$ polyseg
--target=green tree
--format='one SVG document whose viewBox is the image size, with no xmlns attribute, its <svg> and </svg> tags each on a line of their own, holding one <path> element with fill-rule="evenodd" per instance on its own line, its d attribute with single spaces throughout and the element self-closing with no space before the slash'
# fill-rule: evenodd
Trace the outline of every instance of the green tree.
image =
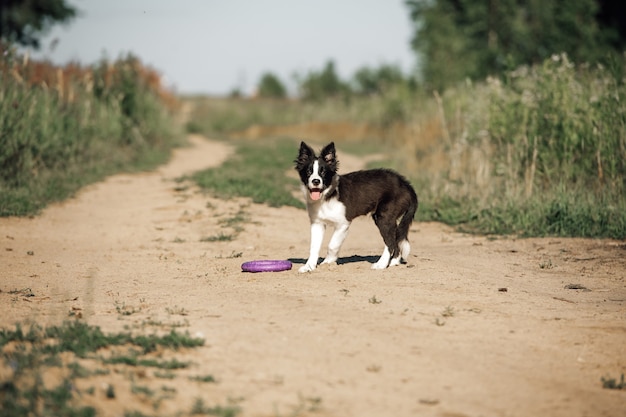
<svg viewBox="0 0 626 417">
<path fill-rule="evenodd" d="M 261 78 L 258 85 L 258 93 L 260 97 L 267 98 L 284 98 L 286 95 L 286 89 L 282 83 L 279 78 L 271 73 L 265 73 Z"/>
<path fill-rule="evenodd" d="M 525 64 L 532 64 L 541 62 L 553 54 L 565 52 L 575 61 L 596 61 L 605 55 L 612 46 L 606 41 L 611 38 L 615 44 L 615 30 L 611 29 L 612 37 L 607 35 L 610 29 L 598 17 L 601 11 L 598 0 L 487 0 L 478 2 L 473 0 L 406 0 L 415 28 L 415 34 L 411 44 L 420 57 L 423 80 L 432 87 L 439 89 L 465 78 L 477 79 Z"/>
<path fill-rule="evenodd" d="M 370 95 L 383 93 L 391 87 L 395 85 L 400 85 L 407 82 L 400 68 L 396 66 L 387 64 L 383 64 L 377 68 L 364 67 L 356 71 L 353 77 L 355 89 L 359 94 Z"/>
<path fill-rule="evenodd" d="M 333 61 L 329 60 L 321 72 L 311 71 L 304 79 L 298 80 L 300 93 L 302 98 L 310 100 L 321 100 L 330 97 L 336 97 L 341 95 L 350 94 L 350 87 L 340 79 L 335 70 L 335 66 Z"/>
<path fill-rule="evenodd" d="M 40 37 L 44 35 L 54 24 L 61 23 L 67 23 L 77 16 L 78 11 L 64 0 L 0 0 L 0 40 L 9 43 L 15 43 L 36 48 L 40 48 Z"/>
<path fill-rule="evenodd" d="M 603 30 L 603 42 L 609 45 L 616 50 L 621 51 L 626 49 L 626 3 L 622 0 L 597 0 L 600 8 L 597 18 L 599 24 Z"/>
</svg>

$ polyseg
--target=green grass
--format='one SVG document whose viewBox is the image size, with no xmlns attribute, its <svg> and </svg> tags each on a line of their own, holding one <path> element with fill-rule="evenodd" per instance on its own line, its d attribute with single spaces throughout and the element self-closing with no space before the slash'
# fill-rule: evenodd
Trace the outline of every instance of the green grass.
<svg viewBox="0 0 626 417">
<path fill-rule="evenodd" d="M 175 358 L 164 359 L 160 356 L 169 352 L 177 352 L 184 348 L 193 348 L 203 346 L 205 340 L 172 331 L 163 335 L 133 335 L 129 333 L 118 333 L 106 334 L 99 328 L 76 321 L 57 326 L 41 327 L 34 324 L 26 325 L 18 324 L 12 329 L 0 328 L 0 366 L 4 368 L 0 380 L 0 408 L 4 417 L 15 417 L 28 415 L 43 416 L 83 416 L 88 417 L 98 415 L 95 408 L 83 405 L 85 396 L 94 396 L 95 388 L 79 381 L 110 375 L 107 366 L 156 369 L 166 371 L 168 380 L 176 378 L 175 371 L 189 368 L 193 363 Z M 164 399 L 173 398 L 177 391 L 165 386 L 159 389 L 146 385 L 136 385 L 131 377 L 128 386 L 132 394 L 146 397 L 152 401 L 155 411 Z M 57 382 L 44 381 L 43 377 L 52 368 L 58 368 L 61 376 Z M 108 384 L 106 391 L 107 398 L 114 399 L 123 387 Z M 198 378 L 198 382 L 216 382 L 206 377 Z M 102 351 L 112 351 L 108 357 L 103 356 Z M 128 353 L 119 353 L 124 349 Z M 115 368 L 118 374 L 121 369 Z"/>
<path fill-rule="evenodd" d="M 198 382 L 209 383 L 215 383 L 216 381 L 213 375 L 206 375 L 204 376 L 195 376 L 189 377 L 190 380 Z"/>
<path fill-rule="evenodd" d="M 621 196 L 596 190 L 555 190 L 526 198 L 516 197 L 496 197 L 488 204 L 475 199 L 458 200 L 451 197 L 431 195 L 427 188 L 420 197 L 420 207 L 416 216 L 419 221 L 436 221 L 455 226 L 462 232 L 501 235 L 517 235 L 522 237 L 545 236 L 578 237 L 595 237 L 623 239 L 626 235 L 626 200 Z"/>
<path fill-rule="evenodd" d="M 219 406 L 220 405 L 211 407 L 204 404 L 204 400 L 200 398 L 197 398 L 191 410 L 191 415 L 204 415 L 222 417 L 234 417 L 239 414 L 240 410 L 239 406 L 235 405 Z"/>
<path fill-rule="evenodd" d="M 255 203 L 265 203 L 273 207 L 279 207 L 284 205 L 304 208 L 303 203 L 292 194 L 298 189 L 298 180 L 286 177 L 286 172 L 293 168 L 293 164 L 297 151 L 297 144 L 291 140 L 266 140 L 261 142 L 243 141 L 239 142 L 235 155 L 219 167 L 199 172 L 193 175 L 192 179 L 202 188 L 221 198 L 248 197 Z"/>
<path fill-rule="evenodd" d="M 244 229 L 244 224 L 250 223 L 250 217 L 247 211 L 248 205 L 241 205 L 237 212 L 227 217 L 220 219 L 217 223 L 223 228 L 227 228 L 231 230 L 231 233 L 226 233 L 221 231 L 218 233 L 213 235 L 201 237 L 200 242 L 225 242 L 234 240 Z"/>
<path fill-rule="evenodd" d="M 384 95 L 376 95 L 368 97 L 355 96 L 342 98 L 330 98 L 320 101 L 303 101 L 268 99 L 247 100 L 226 98 L 186 97 L 182 98 L 193 106 L 186 128 L 189 133 L 201 133 L 212 138 L 228 137 L 234 132 L 238 132 L 256 125 L 272 126 L 298 124 L 314 122 L 332 123 L 349 121 L 356 124 L 371 123 L 383 127 L 388 127 L 392 124 L 404 120 L 416 111 L 418 103 L 407 99 L 408 91 L 399 88 L 390 90 Z"/>
<path fill-rule="evenodd" d="M 108 364 L 122 364 L 137 367 L 139 366 L 144 367 L 150 367 L 168 370 L 184 369 L 189 367 L 190 363 L 188 362 L 182 362 L 175 359 L 160 361 L 153 359 L 143 359 L 139 357 L 134 353 L 129 353 L 131 354 L 115 356 L 103 360 L 103 363 Z"/>
<path fill-rule="evenodd" d="M 202 242 L 225 242 L 232 241 L 236 238 L 237 234 L 233 233 L 234 234 L 227 234 L 220 232 L 220 233 L 213 235 L 207 236 L 200 238 L 201 243 Z"/>
<path fill-rule="evenodd" d="M 511 234 L 525 237 L 538 236 L 564 236 L 623 238 L 626 234 L 626 200 L 618 195 L 599 190 L 589 190 L 581 186 L 568 188 L 562 187 L 546 193 L 537 193 L 529 198 L 496 196 L 489 202 L 477 197 L 468 196 L 464 199 L 432 192 L 428 183 L 421 178 L 411 180 L 420 198 L 420 206 L 416 215 L 417 221 L 437 221 L 455 226 L 464 232 L 487 234 Z M 284 176 L 290 168 L 295 146 L 293 141 L 283 141 L 239 142 L 237 155 L 220 167 L 198 173 L 193 177 L 200 185 L 220 197 L 229 198 L 240 196 L 249 197 L 255 202 L 276 206 L 287 205 L 303 207 L 302 203 L 292 195 L 297 188 L 297 180 Z M 400 159 L 374 162 L 372 166 L 391 166 L 403 172 Z M 206 241 L 229 241 L 236 235 L 221 233 L 202 239 Z M 233 220 L 239 222 L 241 216 L 233 216 Z M 280 165 L 270 165 L 276 160 Z"/>
</svg>

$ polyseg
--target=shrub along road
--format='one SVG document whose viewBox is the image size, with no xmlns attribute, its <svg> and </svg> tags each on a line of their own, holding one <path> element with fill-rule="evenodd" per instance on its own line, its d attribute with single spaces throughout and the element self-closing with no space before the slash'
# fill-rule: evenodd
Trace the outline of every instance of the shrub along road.
<svg viewBox="0 0 626 417">
<path fill-rule="evenodd" d="M 205 339 L 204 346 L 180 353 L 194 364 L 193 375 L 213 375 L 218 383 L 202 384 L 180 372 L 169 380 L 131 365 L 107 365 L 114 372 L 94 374 L 83 385 L 96 387 L 76 397 L 107 417 L 134 410 L 149 415 L 173 415 L 182 410 L 189 411 L 198 397 L 206 404 L 236 404 L 242 416 L 306 415 L 333 416 L 472 416 L 477 415 L 544 416 L 623 415 L 625 391 L 603 388 L 603 382 L 626 374 L 626 243 L 617 241 L 555 238 L 525 239 L 464 235 L 438 223 L 414 223 L 410 236 L 413 248 L 409 264 L 382 271 L 370 271 L 370 265 L 382 251 L 382 242 L 370 218 L 356 220 L 344 245 L 340 264 L 303 275 L 296 270 L 308 253 L 308 219 L 304 210 L 251 204 L 244 199 L 220 200 L 199 192 L 191 183 L 174 181 L 179 176 L 222 163 L 232 152 L 227 144 L 191 137 L 192 147 L 177 150 L 169 164 L 151 173 L 117 175 L 85 188 L 73 199 L 52 206 L 35 218 L 0 218 L 0 311 L 3 328 L 34 321 L 43 327 L 76 318 L 107 331 L 160 332 L 176 327 Z M 288 272 L 255 274 L 240 272 L 241 262 L 256 259 L 292 259 L 297 265 Z M 344 172 L 360 168 L 358 159 L 339 154 Z M 145 392 L 172 385 L 164 398 L 146 400 Z M 116 397 L 111 399 L 104 387 L 117 383 Z M 0 376 L 4 381 L 11 372 L 4 363 Z"/>
</svg>

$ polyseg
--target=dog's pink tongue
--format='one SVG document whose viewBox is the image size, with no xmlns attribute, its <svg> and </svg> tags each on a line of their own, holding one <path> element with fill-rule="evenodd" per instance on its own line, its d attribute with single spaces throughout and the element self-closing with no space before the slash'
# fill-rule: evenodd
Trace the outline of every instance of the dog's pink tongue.
<svg viewBox="0 0 626 417">
<path fill-rule="evenodd" d="M 319 200 L 321 197 L 321 192 L 316 190 L 314 190 L 310 192 L 310 193 L 312 200 Z"/>
</svg>

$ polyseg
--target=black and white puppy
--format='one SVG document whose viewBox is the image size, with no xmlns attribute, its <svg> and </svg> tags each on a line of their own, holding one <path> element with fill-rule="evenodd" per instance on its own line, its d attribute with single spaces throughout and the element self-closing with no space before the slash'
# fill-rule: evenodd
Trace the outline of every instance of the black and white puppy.
<svg viewBox="0 0 626 417">
<path fill-rule="evenodd" d="M 305 265 L 299 268 L 299 272 L 308 272 L 314 270 L 317 265 L 326 225 L 334 225 L 334 232 L 329 243 L 327 255 L 322 264 L 337 262 L 339 251 L 347 235 L 350 224 L 354 218 L 371 213 L 374 221 L 380 231 L 385 245 L 383 253 L 377 262 L 372 265 L 372 269 L 384 269 L 391 265 L 397 265 L 407 260 L 410 250 L 408 239 L 408 231 L 418 206 L 418 200 L 415 191 L 406 179 L 394 171 L 386 169 L 363 170 L 341 175 L 337 174 L 338 164 L 334 143 L 327 144 L 318 156 L 310 146 L 302 141 L 298 157 L 294 162 L 302 183 L 301 187 L 304 193 L 311 226 L 311 240 L 309 257 Z"/>
</svg>

